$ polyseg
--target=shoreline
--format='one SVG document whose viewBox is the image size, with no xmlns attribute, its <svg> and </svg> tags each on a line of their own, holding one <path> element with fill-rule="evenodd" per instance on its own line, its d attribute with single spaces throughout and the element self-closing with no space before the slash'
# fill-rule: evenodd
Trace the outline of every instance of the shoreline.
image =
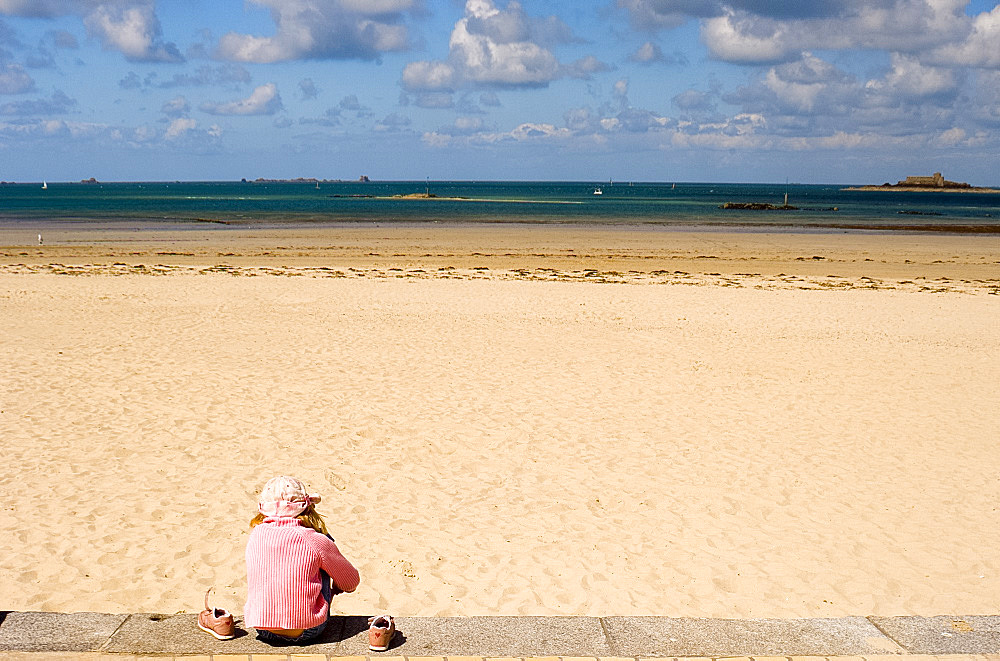
<svg viewBox="0 0 1000 661">
<path fill-rule="evenodd" d="M 259 229 L 202 227 L 177 230 L 132 230 L 118 226 L 44 229 L 44 246 L 37 245 L 38 227 L 0 231 L 0 265 L 89 264 L 164 265 L 205 268 L 222 264 L 243 268 L 257 267 L 334 268 L 426 270 L 484 268 L 494 271 L 553 269 L 562 272 L 591 270 L 649 274 L 657 272 L 717 273 L 728 277 L 740 274 L 830 276 L 885 279 L 940 278 L 989 281 L 1000 277 L 1000 256 L 996 252 L 995 241 L 979 235 L 925 234 L 709 232 L 632 230 L 554 226 L 463 226 L 413 225 Z"/>
<path fill-rule="evenodd" d="M 565 229 L 587 232 L 592 231 L 622 232 L 635 231 L 660 232 L 744 233 L 831 234 L 841 233 L 860 234 L 959 234 L 1000 235 L 1000 223 L 980 223 L 964 222 L 951 224 L 939 222 L 913 223 L 884 222 L 880 224 L 842 221 L 788 222 L 732 219 L 732 214 L 726 219 L 703 222 L 646 220 L 627 222 L 623 219 L 600 219 L 589 222 L 497 217 L 490 220 L 465 221 L 432 217 L 402 220 L 376 220 L 366 217 L 317 216 L 306 214 L 300 216 L 284 213 L 269 217 L 245 218 L 108 216 L 83 218 L 76 216 L 35 218 L 23 215 L 6 217 L 0 214 L 0 235 L 21 230 L 49 231 L 122 230 L 126 228 L 138 232 L 157 232 L 185 230 L 215 225 L 225 228 L 264 232 L 285 230 L 318 231 L 370 227 L 403 229 L 429 227 L 462 229 L 480 227 L 484 228 Z M 574 201 L 551 201 L 503 200 L 512 203 L 555 205 L 582 204 Z M 744 217 L 759 218 L 759 211 L 751 211 Z M 464 202 L 492 202 L 496 200 L 466 200 Z"/>
</svg>

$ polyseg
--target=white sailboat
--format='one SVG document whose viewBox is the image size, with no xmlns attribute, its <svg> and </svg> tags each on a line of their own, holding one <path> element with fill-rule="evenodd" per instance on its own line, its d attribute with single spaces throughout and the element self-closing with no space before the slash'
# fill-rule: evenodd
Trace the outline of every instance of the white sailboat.
<svg viewBox="0 0 1000 661">
<path fill-rule="evenodd" d="M 48 186 L 46 181 L 43 181 L 42 189 L 44 190 L 48 188 Z"/>
</svg>

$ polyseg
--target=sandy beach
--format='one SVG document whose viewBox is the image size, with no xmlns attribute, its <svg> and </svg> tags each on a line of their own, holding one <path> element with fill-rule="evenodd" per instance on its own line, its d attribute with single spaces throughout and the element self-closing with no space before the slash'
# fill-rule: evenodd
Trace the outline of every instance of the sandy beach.
<svg viewBox="0 0 1000 661">
<path fill-rule="evenodd" d="M 293 473 L 325 496 L 322 511 L 341 549 L 362 571 L 360 590 L 334 599 L 337 613 L 420 615 L 534 614 L 800 617 L 1000 613 L 1000 252 L 995 236 L 701 233 L 524 228 L 338 228 L 320 230 L 136 232 L 118 227 L 45 228 L 45 246 L 38 246 L 34 230 L 0 230 L 0 432 L 5 456 L 0 482 L 0 610 L 196 612 L 206 587 L 215 585 L 220 605 L 241 613 L 245 590 L 243 551 L 257 491 L 272 474 Z"/>
</svg>

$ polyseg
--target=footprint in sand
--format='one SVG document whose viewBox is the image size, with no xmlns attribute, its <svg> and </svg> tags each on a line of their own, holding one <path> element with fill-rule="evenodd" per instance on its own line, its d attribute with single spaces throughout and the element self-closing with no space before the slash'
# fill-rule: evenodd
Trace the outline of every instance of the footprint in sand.
<svg viewBox="0 0 1000 661">
<path fill-rule="evenodd" d="M 346 489 L 347 485 L 346 481 L 334 472 L 329 472 L 327 475 L 327 479 L 331 486 L 338 491 L 342 491 Z"/>
</svg>

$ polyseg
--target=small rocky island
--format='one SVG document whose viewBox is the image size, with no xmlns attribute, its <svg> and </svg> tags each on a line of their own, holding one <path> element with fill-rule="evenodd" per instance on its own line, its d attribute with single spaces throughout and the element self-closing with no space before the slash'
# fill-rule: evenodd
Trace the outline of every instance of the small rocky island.
<svg viewBox="0 0 1000 661">
<path fill-rule="evenodd" d="M 747 203 L 741 202 L 727 202 L 719 206 L 720 209 L 731 210 L 799 210 L 798 207 L 788 205 L 787 202 L 783 205 L 776 205 L 768 203 L 751 202 Z"/>
<path fill-rule="evenodd" d="M 965 192 L 988 193 L 1000 193 L 1000 189 L 975 187 L 963 182 L 946 181 L 939 171 L 930 176 L 909 176 L 893 185 L 887 182 L 881 185 L 872 185 L 856 187 L 849 187 L 842 190 L 850 191 L 880 191 L 929 192 Z"/>
</svg>

